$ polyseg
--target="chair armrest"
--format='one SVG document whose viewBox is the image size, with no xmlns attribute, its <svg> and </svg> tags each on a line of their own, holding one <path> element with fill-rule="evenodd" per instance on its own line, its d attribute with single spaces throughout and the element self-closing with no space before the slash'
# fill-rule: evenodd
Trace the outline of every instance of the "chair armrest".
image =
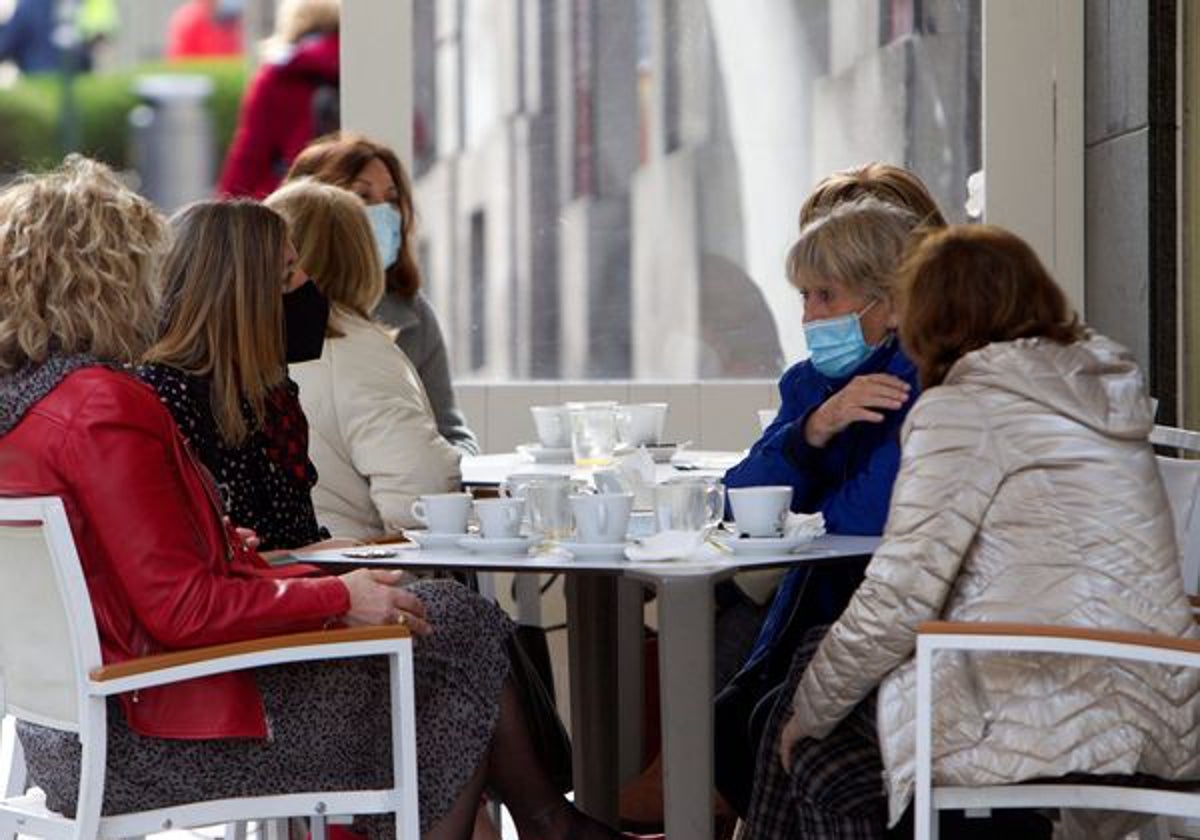
<svg viewBox="0 0 1200 840">
<path fill-rule="evenodd" d="M 917 628 L 918 636 L 930 636 L 1019 637 L 1030 639 L 1065 640 L 1135 646 L 1166 651 L 1177 651 L 1189 654 L 1200 654 L 1200 639 L 1181 638 L 1157 634 L 1075 627 L 1003 622 L 961 622 L 932 621 L 919 624 Z M 993 649 L 1004 649 L 1000 644 Z M 1077 652 L 1073 646 L 1070 651 L 1063 652 Z"/>
<path fill-rule="evenodd" d="M 383 654 L 393 651 L 396 645 L 387 643 L 411 638 L 407 626 L 387 625 L 322 630 L 266 637 L 147 656 L 97 668 L 90 673 L 92 692 L 106 695 L 218 673 L 293 661 L 340 658 L 346 656 Z"/>
</svg>

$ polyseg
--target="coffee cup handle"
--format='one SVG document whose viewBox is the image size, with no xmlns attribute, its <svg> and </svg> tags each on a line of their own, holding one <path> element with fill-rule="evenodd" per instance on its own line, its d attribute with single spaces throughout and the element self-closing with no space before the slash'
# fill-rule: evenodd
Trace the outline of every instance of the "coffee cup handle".
<svg viewBox="0 0 1200 840">
<path fill-rule="evenodd" d="M 424 504 L 421 500 L 417 500 L 412 503 L 411 509 L 412 515 L 419 521 L 427 526 L 428 526 L 428 521 L 426 513 L 426 508 Z"/>
</svg>

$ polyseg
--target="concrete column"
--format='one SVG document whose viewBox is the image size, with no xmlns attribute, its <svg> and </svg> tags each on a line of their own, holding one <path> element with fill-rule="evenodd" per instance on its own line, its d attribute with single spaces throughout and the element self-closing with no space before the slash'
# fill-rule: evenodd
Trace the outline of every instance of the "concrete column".
<svg viewBox="0 0 1200 840">
<path fill-rule="evenodd" d="M 341 121 L 344 129 L 360 132 L 392 147 L 408 168 L 412 166 L 412 8 L 410 2 L 378 2 L 374 0 L 343 0 L 341 15 Z"/>
</svg>

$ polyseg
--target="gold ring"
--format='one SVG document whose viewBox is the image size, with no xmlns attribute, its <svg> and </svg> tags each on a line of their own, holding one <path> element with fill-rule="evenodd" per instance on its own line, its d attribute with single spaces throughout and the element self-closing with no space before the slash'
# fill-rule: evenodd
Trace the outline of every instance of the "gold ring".
<svg viewBox="0 0 1200 840">
<path fill-rule="evenodd" d="M 407 624 L 407 616 L 402 612 L 397 615 L 395 620 L 395 624 L 403 626 Z"/>
</svg>

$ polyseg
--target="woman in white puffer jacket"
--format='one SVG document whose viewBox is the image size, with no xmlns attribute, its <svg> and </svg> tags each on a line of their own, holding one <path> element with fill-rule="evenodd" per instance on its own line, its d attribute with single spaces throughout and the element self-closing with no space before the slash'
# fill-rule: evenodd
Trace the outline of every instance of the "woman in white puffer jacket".
<svg viewBox="0 0 1200 840">
<path fill-rule="evenodd" d="M 749 836 L 873 837 L 901 817 L 911 798 L 915 744 L 915 627 L 925 620 L 1019 622 L 1196 636 L 1196 629 L 1184 590 L 1169 508 L 1148 439 L 1153 421 L 1141 373 L 1125 349 L 1081 327 L 1062 294 L 1025 242 L 998 228 L 972 225 L 933 234 L 918 245 L 900 274 L 901 342 L 919 369 L 923 390 L 902 431 L 902 458 L 884 536 L 848 609 L 793 671 L 794 697 L 777 705 L 767 736 L 777 739 L 778 751 L 762 750 Z M 994 653 L 941 656 L 935 666 L 934 784 L 985 785 L 1070 774 L 1147 774 L 1172 779 L 1200 776 L 1200 683 L 1194 671 L 1083 658 Z M 883 784 L 865 782 L 862 796 L 839 800 L 830 789 L 806 792 L 822 761 L 845 761 L 852 753 L 867 772 L 883 770 Z M 837 803 L 829 812 L 812 815 L 816 829 L 794 834 L 776 831 L 779 813 L 813 808 L 816 801 Z M 853 725 L 873 708 L 875 727 Z M 1086 837 L 1108 836 L 1100 823 Z"/>
<path fill-rule="evenodd" d="M 300 387 L 300 401 L 310 425 L 310 455 L 319 476 L 312 497 L 319 521 L 336 536 L 369 539 L 419 524 L 410 511 L 418 495 L 459 489 L 461 452 L 439 434 L 430 403 L 416 370 L 385 328 L 369 317 L 384 291 L 384 274 L 361 201 L 347 190 L 301 178 L 277 190 L 264 202 L 288 221 L 300 265 L 330 302 L 329 330 L 319 359 L 289 366 L 289 374 Z"/>
</svg>

